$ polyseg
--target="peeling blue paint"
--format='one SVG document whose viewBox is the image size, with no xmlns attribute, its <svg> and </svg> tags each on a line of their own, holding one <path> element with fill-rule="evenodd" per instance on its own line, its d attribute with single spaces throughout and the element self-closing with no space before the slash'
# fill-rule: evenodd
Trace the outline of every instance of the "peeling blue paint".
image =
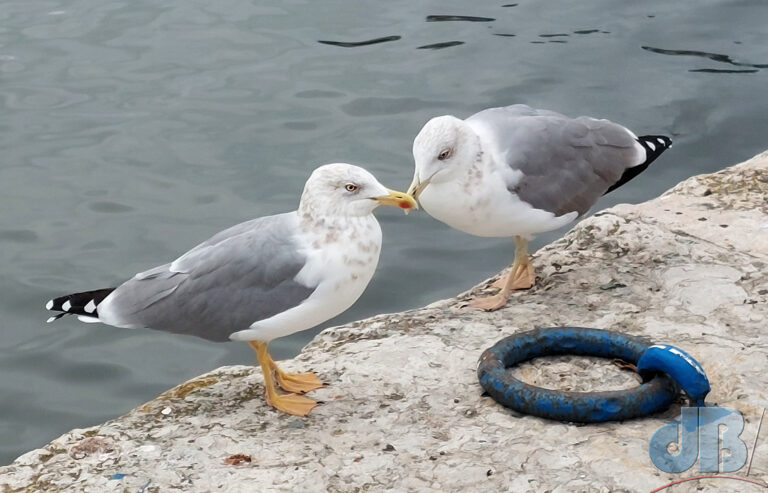
<svg viewBox="0 0 768 493">
<path fill-rule="evenodd" d="M 646 339 L 606 330 L 576 327 L 537 328 L 504 338 L 482 354 L 477 371 L 480 383 L 490 396 L 503 405 L 520 412 L 554 420 L 589 423 L 630 419 L 647 415 L 666 409 L 679 393 L 679 389 L 674 381 L 662 373 L 646 373 L 647 381 L 635 388 L 616 391 L 594 392 L 575 392 L 551 390 L 530 385 L 515 378 L 506 369 L 539 356 L 570 354 L 621 359 L 636 365 L 643 354 L 652 344 Z"/>
<path fill-rule="evenodd" d="M 663 344 L 656 344 L 649 347 L 643 354 L 637 364 L 637 370 L 644 377 L 655 372 L 663 372 L 670 376 L 685 392 L 693 404 L 699 407 L 704 406 L 704 399 L 711 389 L 708 379 L 701 365 L 691 356 L 683 350 L 674 346 Z"/>
</svg>

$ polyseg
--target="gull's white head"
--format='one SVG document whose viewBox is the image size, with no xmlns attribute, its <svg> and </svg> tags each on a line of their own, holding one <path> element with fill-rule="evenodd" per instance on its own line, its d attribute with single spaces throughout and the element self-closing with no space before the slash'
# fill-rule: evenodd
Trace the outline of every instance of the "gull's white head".
<svg viewBox="0 0 768 493">
<path fill-rule="evenodd" d="M 419 194 L 431 183 L 435 184 L 449 181 L 466 172 L 481 155 L 480 141 L 476 133 L 462 120 L 449 115 L 432 118 L 422 129 L 416 137 L 413 144 L 413 153 L 415 164 L 414 179 L 408 191 L 413 197 L 418 199 Z"/>
<path fill-rule="evenodd" d="M 368 171 L 360 167 L 344 163 L 334 163 L 321 166 L 314 170 L 305 185 L 298 210 L 308 212 L 315 218 L 333 216 L 364 216 L 372 213 L 374 209 L 380 205 L 396 206 L 408 210 L 416 207 L 416 201 L 407 194 L 388 189 L 383 185 Z"/>
</svg>

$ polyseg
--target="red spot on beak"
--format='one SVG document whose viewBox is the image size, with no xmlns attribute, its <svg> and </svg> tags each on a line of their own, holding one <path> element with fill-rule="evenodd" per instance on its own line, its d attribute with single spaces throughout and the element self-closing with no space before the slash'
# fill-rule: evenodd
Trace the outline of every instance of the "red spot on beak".
<svg viewBox="0 0 768 493">
<path fill-rule="evenodd" d="M 406 201 L 402 201 L 398 203 L 398 206 L 403 209 L 411 209 L 413 208 L 412 204 Z"/>
</svg>

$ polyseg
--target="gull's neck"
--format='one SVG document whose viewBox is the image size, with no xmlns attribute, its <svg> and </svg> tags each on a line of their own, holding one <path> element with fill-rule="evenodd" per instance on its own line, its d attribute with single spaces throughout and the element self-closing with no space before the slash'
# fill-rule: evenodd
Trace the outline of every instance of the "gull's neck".
<svg viewBox="0 0 768 493">
<path fill-rule="evenodd" d="M 381 242 L 381 232 L 378 222 L 372 213 L 361 216 L 340 215 L 328 214 L 313 209 L 302 204 L 297 212 L 300 230 L 308 237 L 312 238 L 314 246 L 327 245 L 335 243 L 358 245 L 368 248 L 379 249 Z"/>
<path fill-rule="evenodd" d="M 382 240 L 382 233 L 378 222 L 372 213 L 362 216 L 322 216 L 300 208 L 297 212 L 297 219 L 299 224 L 301 243 L 307 258 L 307 264 L 300 274 L 301 280 L 309 285 L 320 282 L 323 278 L 330 283 L 335 291 L 351 290 L 350 303 L 358 298 L 373 275 L 379 258 Z"/>
<path fill-rule="evenodd" d="M 457 181 L 462 187 L 472 187 L 479 186 L 487 177 L 490 170 L 488 164 L 491 157 L 489 152 L 485 152 L 486 150 L 480 137 L 472 128 L 466 127 L 463 133 L 464 147 L 473 150 L 465 155 L 465 160 L 461 166 L 462 170 L 455 174 L 453 180 Z"/>
</svg>

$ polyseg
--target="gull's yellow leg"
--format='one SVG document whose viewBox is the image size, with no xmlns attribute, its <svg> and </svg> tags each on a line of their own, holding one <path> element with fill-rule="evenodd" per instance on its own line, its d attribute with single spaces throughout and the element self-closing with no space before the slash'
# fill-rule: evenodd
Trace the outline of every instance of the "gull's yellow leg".
<svg viewBox="0 0 768 493">
<path fill-rule="evenodd" d="M 318 403 L 306 397 L 292 393 L 286 394 L 278 394 L 275 385 L 272 366 L 273 362 L 267 351 L 267 343 L 259 341 L 249 341 L 249 344 L 255 351 L 263 373 L 265 386 L 267 404 L 283 412 L 294 415 L 303 416 L 307 415 Z"/>
<path fill-rule="evenodd" d="M 532 287 L 535 281 L 535 275 L 533 267 L 528 254 L 528 241 L 517 235 L 515 238 L 516 243 L 515 258 L 511 269 L 507 276 L 502 278 L 505 280 L 500 292 L 492 296 L 474 299 L 469 304 L 470 307 L 483 309 L 487 311 L 493 311 L 505 306 L 510 292 L 513 290 L 526 289 Z"/>
<path fill-rule="evenodd" d="M 515 237 L 516 246 L 515 255 L 515 263 L 520 265 L 514 282 L 511 282 L 507 290 L 519 290 L 531 288 L 535 283 L 535 272 L 528 251 L 528 241 L 519 236 Z"/>
<path fill-rule="evenodd" d="M 324 386 L 323 382 L 313 372 L 295 373 L 290 373 L 282 371 L 271 357 L 268 355 L 269 360 L 268 362 L 275 374 L 277 385 L 284 390 L 288 392 L 299 393 L 307 392 Z"/>
</svg>

